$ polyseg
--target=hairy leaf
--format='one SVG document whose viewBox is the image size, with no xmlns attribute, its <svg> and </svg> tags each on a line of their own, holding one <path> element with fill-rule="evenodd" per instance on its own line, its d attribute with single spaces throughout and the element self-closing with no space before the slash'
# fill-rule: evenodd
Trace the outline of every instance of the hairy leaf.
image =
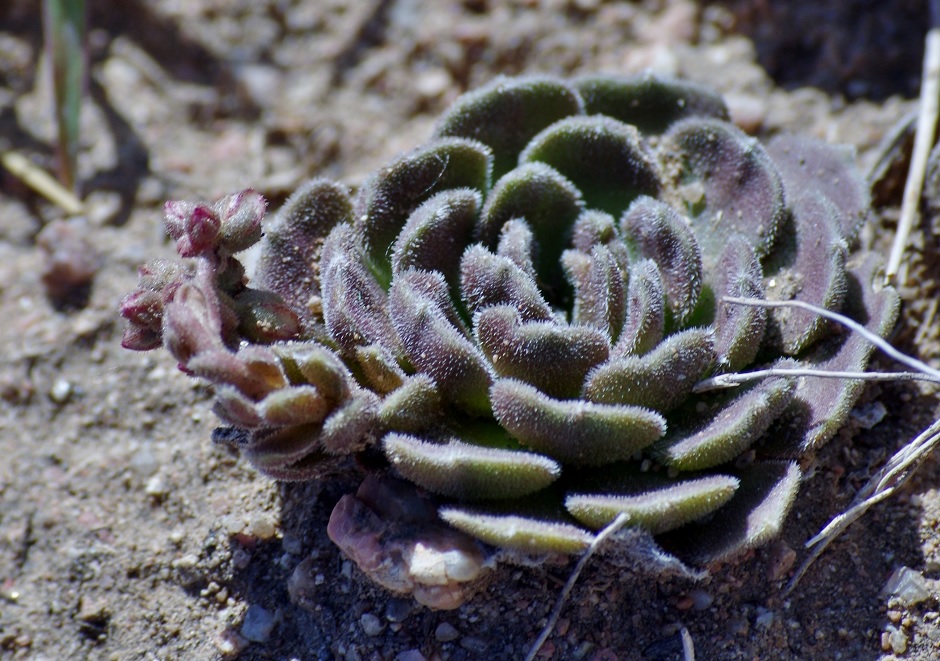
<svg viewBox="0 0 940 661">
<path fill-rule="evenodd" d="M 535 555 L 549 553 L 574 554 L 582 551 L 587 548 L 593 539 L 593 535 L 583 529 L 569 523 L 503 514 L 491 514 L 469 509 L 449 506 L 441 508 L 440 513 L 441 518 L 452 526 L 491 545 Z"/>
<path fill-rule="evenodd" d="M 511 258 L 495 255 L 481 245 L 474 245 L 467 249 L 461 261 L 461 285 L 462 299 L 469 313 L 473 314 L 484 308 L 496 305 L 510 305 L 516 309 L 524 320 L 548 320 L 553 318 L 551 309 L 543 297 L 532 275 L 518 265 Z"/>
<path fill-rule="evenodd" d="M 765 308 L 726 303 L 720 302 L 723 296 L 764 299 L 764 289 L 760 264 L 753 249 L 741 236 L 731 238 L 723 251 L 717 268 L 712 275 L 712 290 L 716 299 L 715 330 L 715 348 L 720 369 L 729 372 L 739 371 L 753 361 L 760 347 L 766 327 L 767 312 Z"/>
<path fill-rule="evenodd" d="M 665 287 L 658 267 L 653 260 L 643 260 L 632 265 L 630 272 L 626 305 L 626 317 L 620 337 L 611 352 L 612 357 L 618 358 L 628 355 L 641 356 L 648 353 L 659 344 L 663 337 L 665 324 Z"/>
</svg>

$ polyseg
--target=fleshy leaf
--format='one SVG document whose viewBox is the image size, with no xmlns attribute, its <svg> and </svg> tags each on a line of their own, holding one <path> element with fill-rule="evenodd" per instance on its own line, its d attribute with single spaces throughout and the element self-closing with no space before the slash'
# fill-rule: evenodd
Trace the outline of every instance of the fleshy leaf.
<svg viewBox="0 0 940 661">
<path fill-rule="evenodd" d="M 566 464 L 581 465 L 601 465 L 630 458 L 636 451 L 651 444 L 665 433 L 666 422 L 658 413 L 634 406 L 610 405 L 573 400 L 563 401 L 551 398 L 528 384 L 512 379 L 500 379 L 492 386 L 490 394 L 495 418 L 509 433 L 526 446 Z"/>
<path fill-rule="evenodd" d="M 527 77 L 512 79 L 499 76 L 489 84 L 463 96 L 440 118 L 436 130 L 436 136 L 457 136 L 474 139 L 492 148 L 494 155 L 494 177 L 499 178 L 516 166 L 519 153 L 538 132 L 567 116 L 583 114 L 582 99 L 566 84 L 556 79 L 547 77 Z"/>
<path fill-rule="evenodd" d="M 733 496 L 739 485 L 739 479 L 725 475 L 714 475 L 677 481 L 664 479 L 644 479 L 646 475 L 632 475 L 635 481 L 629 493 L 578 493 L 567 496 L 565 506 L 574 517 L 592 529 L 599 530 L 610 524 L 619 514 L 624 513 L 629 517 L 627 525 L 644 528 L 653 534 L 660 534 L 705 516 L 726 504 Z"/>
<path fill-rule="evenodd" d="M 396 277 L 389 295 L 391 317 L 409 359 L 416 368 L 434 380 L 444 397 L 470 413 L 484 415 L 489 413 L 488 390 L 492 380 L 491 371 L 483 354 L 449 319 L 453 314 L 442 308 L 442 301 L 447 300 L 447 284 L 439 273 L 408 271 Z"/>
<path fill-rule="evenodd" d="M 369 387 L 374 391 L 380 394 L 386 394 L 391 392 L 402 385 L 406 377 L 405 373 L 392 355 L 380 345 L 375 344 L 364 347 L 357 347 L 355 353 L 358 364 Z"/>
<path fill-rule="evenodd" d="M 485 203 L 478 232 L 478 238 L 487 247 L 495 247 L 503 225 L 513 219 L 525 219 L 534 234 L 536 247 L 536 271 L 542 279 L 554 284 L 560 283 L 562 274 L 557 262 L 568 241 L 571 228 L 583 209 L 580 192 L 572 183 L 551 167 L 542 163 L 528 163 L 513 170 L 497 181 Z"/>
<path fill-rule="evenodd" d="M 510 498 L 520 497 L 543 489 L 560 476 L 561 467 L 548 458 L 532 453 L 478 446 L 452 439 L 445 444 L 433 443 L 403 434 L 392 433 L 385 436 L 383 444 L 387 457 L 399 473 L 407 479 L 435 493 L 456 498 L 470 500 Z"/>
<path fill-rule="evenodd" d="M 565 257 L 571 253 L 583 254 L 576 251 L 567 251 L 562 254 L 569 280 L 574 288 L 574 300 L 572 308 L 572 323 L 593 327 L 605 334 L 612 341 L 617 339 L 623 326 L 625 315 L 626 297 L 625 276 L 613 254 L 604 245 L 595 245 L 589 255 L 585 255 L 587 261 L 585 269 L 568 269 Z"/>
<path fill-rule="evenodd" d="M 505 223 L 501 230 L 497 251 L 497 255 L 508 259 L 530 276 L 534 280 L 536 276 L 534 264 L 534 238 L 531 230 L 526 221 L 521 219 L 514 219 Z"/>
<path fill-rule="evenodd" d="M 767 151 L 774 161 L 782 178 L 789 198 L 818 193 L 831 202 L 838 215 L 840 232 L 850 246 L 854 242 L 862 225 L 867 217 L 871 202 L 869 188 L 855 164 L 855 149 L 842 145 L 831 145 L 807 136 L 784 134 L 777 136 L 767 144 Z"/>
<path fill-rule="evenodd" d="M 632 204 L 621 219 L 621 229 L 628 245 L 637 253 L 637 257 L 653 259 L 658 266 L 665 290 L 666 300 L 675 322 L 681 327 L 695 307 L 702 287 L 702 259 L 698 244 L 686 221 L 671 207 L 653 198 L 641 197 Z"/>
<path fill-rule="evenodd" d="M 189 361 L 187 368 L 195 375 L 206 379 L 214 384 L 227 384 L 233 386 L 250 399 L 258 401 L 271 392 L 288 386 L 287 377 L 275 353 L 264 347 L 249 345 L 239 349 L 236 354 L 224 349 L 220 349 L 202 352 Z"/>
<path fill-rule="evenodd" d="M 260 256 L 253 281 L 256 287 L 276 292 L 296 310 L 307 311 L 320 308 L 321 285 L 318 264 L 324 239 L 337 224 L 352 219 L 352 205 L 345 188 L 328 180 L 316 179 L 304 185 L 292 194 L 271 223 L 266 226 Z"/>
<path fill-rule="evenodd" d="M 555 322 L 533 322 L 523 323 L 517 311 L 508 305 L 485 308 L 474 317 L 475 331 L 479 345 L 490 360 L 496 372 L 502 376 L 521 379 L 555 397 L 578 397 L 585 376 L 591 368 L 607 359 L 610 346 L 605 335 L 596 329 L 585 326 L 572 326 Z"/>
<path fill-rule="evenodd" d="M 345 352 L 353 354 L 357 346 L 378 343 L 385 347 L 394 354 L 400 354 L 401 348 L 389 318 L 387 298 L 385 292 L 373 276 L 363 265 L 357 247 L 357 234 L 350 226 L 345 224 L 336 227 L 329 235 L 324 245 L 320 265 L 323 293 L 323 318 L 331 337 Z"/>
<path fill-rule="evenodd" d="M 793 398 L 796 387 L 795 381 L 781 377 L 776 377 L 764 380 L 735 396 L 730 402 L 719 404 L 717 410 L 708 412 L 706 420 L 697 424 L 686 422 L 683 429 L 678 429 L 674 426 L 672 432 L 653 448 L 653 453 L 664 463 L 681 471 L 701 470 L 729 462 L 741 454 L 766 432 L 773 421 L 777 419 Z M 778 367 L 795 367 L 791 361 L 783 361 Z"/>
<path fill-rule="evenodd" d="M 353 378 L 343 362 L 327 347 L 312 342 L 308 343 L 287 343 L 272 346 L 271 350 L 278 356 L 288 377 L 292 382 L 307 383 L 316 387 L 319 393 L 333 406 L 345 400 L 350 395 Z"/>
<path fill-rule="evenodd" d="M 425 201 L 409 218 L 392 247 L 392 273 L 399 273 L 410 268 L 441 271 L 449 282 L 455 282 L 464 248 L 468 244 L 476 222 L 482 199 L 478 191 L 465 188 L 441 192 Z"/>
<path fill-rule="evenodd" d="M 278 427 L 321 422 L 328 412 L 328 403 L 313 386 L 302 385 L 282 389 L 271 392 L 258 404 L 258 408 L 267 425 L 274 427 Z"/>
<path fill-rule="evenodd" d="M 246 288 L 233 299 L 239 319 L 238 331 L 251 342 L 259 344 L 270 344 L 274 342 L 294 339 L 301 335 L 301 320 L 296 311 L 287 304 L 281 296 L 272 291 Z"/>
<path fill-rule="evenodd" d="M 831 203 L 818 194 L 801 196 L 792 206 L 795 231 L 778 248 L 765 270 L 769 270 L 765 295 L 770 301 L 799 300 L 832 310 L 840 310 L 846 291 L 845 263 L 847 255 L 847 247 L 838 227 L 838 217 Z M 769 342 L 788 355 L 797 355 L 830 331 L 830 322 L 809 311 L 792 308 L 771 309 L 768 321 Z"/>
<path fill-rule="evenodd" d="M 461 261 L 461 285 L 462 299 L 469 313 L 473 314 L 484 308 L 496 305 L 509 305 L 516 309 L 524 320 L 529 321 L 541 320 L 546 321 L 553 318 L 551 309 L 543 297 L 533 277 L 509 258 L 495 255 L 481 245 L 474 245 L 467 249 Z"/>
<path fill-rule="evenodd" d="M 648 134 L 659 134 L 666 130 L 671 123 L 686 117 L 711 117 L 728 120 L 728 112 L 721 97 L 713 91 L 690 82 L 665 78 L 649 72 L 638 76 L 624 77 L 608 75 L 591 75 L 578 78 L 574 83 L 584 102 L 587 115 L 605 115 L 635 126 L 642 132 Z"/>
<path fill-rule="evenodd" d="M 660 343 L 663 337 L 665 324 L 665 289 L 659 269 L 654 260 L 643 260 L 632 265 L 627 292 L 626 317 L 620 337 L 610 353 L 615 359 L 629 354 L 641 356 L 649 352 Z"/>
<path fill-rule="evenodd" d="M 490 545 L 506 549 L 510 549 L 528 554 L 558 553 L 567 555 L 579 553 L 588 547 L 595 537 L 590 532 L 569 523 L 505 514 L 491 514 L 469 509 L 450 506 L 441 508 L 439 512 L 441 518 L 455 528 L 473 536 Z"/>
<path fill-rule="evenodd" d="M 442 399 L 434 382 L 427 376 L 419 374 L 410 377 L 398 388 L 390 393 L 383 399 L 378 415 L 381 422 L 386 428 L 401 432 L 414 433 L 425 430 L 437 423 L 443 414 Z"/>
<path fill-rule="evenodd" d="M 844 425 L 855 402 L 864 386 L 863 381 L 819 378 L 804 378 L 799 381 L 793 401 L 768 434 L 772 442 L 761 452 L 770 456 L 795 456 L 805 451 L 818 448 L 827 441 Z M 849 274 L 845 313 L 879 336 L 886 337 L 892 330 L 898 315 L 899 299 L 896 289 L 881 286 L 881 259 L 870 252 L 859 263 L 852 266 Z M 850 333 L 828 339 L 813 351 L 809 358 L 813 369 L 836 371 L 861 371 L 867 363 L 874 346 L 857 333 Z"/>
<path fill-rule="evenodd" d="M 735 473 L 740 480 L 740 485 L 733 498 L 706 523 L 691 523 L 667 534 L 661 541 L 665 549 L 697 564 L 703 564 L 728 559 L 746 550 L 760 545 L 779 534 L 787 514 L 799 488 L 800 470 L 795 462 L 762 462 L 753 464 Z"/>
<path fill-rule="evenodd" d="M 615 359 L 596 368 L 588 375 L 583 392 L 589 401 L 611 404 L 629 404 L 646 407 L 663 412 L 672 409 L 684 400 L 698 381 L 712 368 L 715 360 L 712 335 L 708 330 L 695 328 L 670 336 L 655 349 L 642 357 L 628 356 Z"/>
<path fill-rule="evenodd" d="M 319 440 L 320 425 L 315 423 L 306 425 L 289 427 L 276 430 L 271 429 L 254 432 L 248 443 L 243 449 L 247 458 L 258 470 L 269 474 L 297 462 L 310 455 L 318 455 L 323 452 Z"/>
<path fill-rule="evenodd" d="M 357 389 L 342 405 L 332 411 L 323 423 L 320 439 L 321 446 L 329 454 L 343 455 L 357 452 L 374 443 L 376 439 L 374 435 L 378 425 L 379 398 L 371 392 L 363 389 Z"/>
<path fill-rule="evenodd" d="M 770 158 L 757 140 L 748 136 L 732 125 L 717 120 L 690 118 L 673 124 L 660 145 L 661 157 L 675 162 L 678 172 L 674 179 L 680 186 L 679 193 L 687 208 L 703 255 L 718 257 L 730 237 L 739 234 L 746 237 L 760 257 L 765 256 L 772 246 L 785 213 L 783 184 Z M 706 272 L 714 265 L 705 262 Z"/>
<path fill-rule="evenodd" d="M 618 216 L 640 195 L 658 195 L 661 187 L 660 175 L 655 160 L 642 143 L 635 127 L 604 116 L 578 116 L 558 121 L 533 138 L 520 156 L 520 162 L 540 162 L 548 164 L 572 182 L 582 193 L 587 206 Z"/>
<path fill-rule="evenodd" d="M 439 192 L 455 188 L 470 188 L 486 193 L 491 183 L 492 153 L 486 146 L 472 140 L 451 138 L 434 142 L 402 157 L 381 170 L 368 181 L 360 192 L 355 209 L 356 217 L 354 227 L 363 244 L 365 258 L 376 277 L 387 287 L 390 273 L 389 249 L 414 211 L 426 200 Z"/>
<path fill-rule="evenodd" d="M 715 347 L 719 366 L 723 371 L 732 372 L 741 370 L 753 361 L 760 347 L 766 327 L 767 312 L 765 308 L 722 303 L 721 299 L 725 296 L 763 299 L 764 293 L 761 266 L 753 249 L 742 237 L 732 237 L 724 250 L 717 268 L 712 275 L 712 288 L 716 301 L 715 330 Z"/>
<path fill-rule="evenodd" d="M 213 411 L 223 422 L 244 429 L 257 429 L 265 426 L 265 421 L 258 410 L 256 403 L 244 395 L 234 386 L 226 385 L 217 385 L 215 391 L 215 400 L 213 406 Z"/>
</svg>

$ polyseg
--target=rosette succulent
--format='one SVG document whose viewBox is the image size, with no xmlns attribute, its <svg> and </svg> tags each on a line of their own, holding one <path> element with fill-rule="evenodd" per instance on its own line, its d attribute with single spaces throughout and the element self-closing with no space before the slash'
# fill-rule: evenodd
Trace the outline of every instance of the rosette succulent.
<svg viewBox="0 0 940 661">
<path fill-rule="evenodd" d="M 461 583 L 477 578 L 494 547 L 517 557 L 577 553 L 621 513 L 654 556 L 701 564 L 730 556 L 776 535 L 797 491 L 801 473 L 795 459 L 826 442 L 845 422 L 861 384 L 822 378 L 770 378 L 730 390 L 698 392 L 695 385 L 710 376 L 768 366 L 863 370 L 871 351 L 866 342 L 803 310 L 732 305 L 724 297 L 804 301 L 847 314 L 883 336 L 896 320 L 897 294 L 876 284 L 877 258 L 851 249 L 868 211 L 868 192 L 849 151 L 803 137 L 780 136 L 763 145 L 731 124 L 721 98 L 695 84 L 650 77 L 591 76 L 568 82 L 549 77 L 503 78 L 458 99 L 439 121 L 431 141 L 375 173 L 353 197 L 342 185 L 318 179 L 299 189 L 270 222 L 261 196 L 248 190 L 212 204 L 168 202 L 167 227 L 184 262 L 154 262 L 141 270 L 140 287 L 123 302 L 128 349 L 168 348 L 184 370 L 215 385 L 215 412 L 224 422 L 215 439 L 233 443 L 261 473 L 283 480 L 321 479 L 353 455 L 370 474 L 357 494 L 342 498 L 328 527 L 331 538 L 375 580 L 436 607 L 453 607 L 465 597 Z M 235 254 L 260 241 L 260 255 L 250 279 Z"/>
</svg>

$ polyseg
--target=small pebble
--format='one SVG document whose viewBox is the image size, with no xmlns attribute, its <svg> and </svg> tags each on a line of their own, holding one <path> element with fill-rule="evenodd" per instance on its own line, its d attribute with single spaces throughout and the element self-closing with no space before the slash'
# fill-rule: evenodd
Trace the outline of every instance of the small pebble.
<svg viewBox="0 0 940 661">
<path fill-rule="evenodd" d="M 241 630 L 241 635 L 250 641 L 262 643 L 268 640 L 272 632 L 275 625 L 275 617 L 273 613 L 258 605 L 251 605 L 247 609 Z"/>
<path fill-rule="evenodd" d="M 772 625 L 775 617 L 773 611 L 767 610 L 762 608 L 758 608 L 758 615 L 755 620 L 755 627 L 762 629 L 769 629 Z"/>
<path fill-rule="evenodd" d="M 62 379 L 58 379 L 54 383 L 49 392 L 49 397 L 54 403 L 62 405 L 68 402 L 73 393 L 73 386 L 69 381 Z"/>
<path fill-rule="evenodd" d="M 237 632 L 229 628 L 225 628 L 213 641 L 215 646 L 223 656 L 233 656 L 239 654 L 248 646 L 249 642 Z"/>
<path fill-rule="evenodd" d="M 276 523 L 271 516 L 262 513 L 261 515 L 253 516 L 248 523 L 247 530 L 248 534 L 262 540 L 271 539 L 276 533 Z"/>
<path fill-rule="evenodd" d="M 904 654 L 907 650 L 908 642 L 908 637 L 903 631 L 898 629 L 890 624 L 881 635 L 881 644 L 883 651 L 890 651 L 898 655 Z"/>
<path fill-rule="evenodd" d="M 161 475 L 153 475 L 146 483 L 144 490 L 147 495 L 155 498 L 159 498 L 164 496 L 168 493 L 168 489 Z"/>
<path fill-rule="evenodd" d="M 910 606 L 923 602 L 931 597 L 926 580 L 921 572 L 902 566 L 893 573 L 885 585 L 882 591 L 884 595 L 896 597 L 899 604 Z"/>
<path fill-rule="evenodd" d="M 364 613 L 360 618 L 360 624 L 365 634 L 373 637 L 381 634 L 385 626 L 379 617 L 371 613 Z"/>
<path fill-rule="evenodd" d="M 398 623 L 403 622 L 411 615 L 414 610 L 414 601 L 411 599 L 397 598 L 392 598 L 387 602 L 385 617 L 389 622 Z"/>
<path fill-rule="evenodd" d="M 435 631 L 435 638 L 440 642 L 449 642 L 457 639 L 460 635 L 458 630 L 450 624 L 446 622 L 442 622 L 437 627 Z"/>
<path fill-rule="evenodd" d="M 714 601 L 714 596 L 705 590 L 699 589 L 694 589 L 689 592 L 689 596 L 692 600 L 693 604 L 693 608 L 697 611 L 703 611 L 708 609 Z"/>
<path fill-rule="evenodd" d="M 409 649 L 411 650 L 402 651 L 394 657 L 395 661 L 427 661 L 427 658 L 417 649 Z"/>
<path fill-rule="evenodd" d="M 486 641 L 480 638 L 472 636 L 464 636 L 460 642 L 460 646 L 471 652 L 482 654 L 486 652 L 488 647 Z"/>
</svg>

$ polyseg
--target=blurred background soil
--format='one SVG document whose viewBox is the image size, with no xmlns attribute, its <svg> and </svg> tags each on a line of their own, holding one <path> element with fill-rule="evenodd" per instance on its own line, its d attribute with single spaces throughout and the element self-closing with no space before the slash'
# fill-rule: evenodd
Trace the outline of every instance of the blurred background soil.
<svg viewBox="0 0 940 661">
<path fill-rule="evenodd" d="M 160 220 L 165 199 L 206 199 L 253 186 L 276 208 L 297 184 L 318 175 L 357 185 L 373 169 L 429 137 L 435 116 L 460 94 L 500 74 L 656 71 L 690 78 L 722 91 L 739 126 L 761 138 L 792 129 L 857 147 L 861 168 L 871 168 L 885 133 L 915 106 L 928 11 L 923 1 L 728 2 L 553 0 L 89 0 L 90 85 L 81 118 L 80 176 L 87 212 L 71 219 L 0 168 L 0 657 L 19 659 L 522 659 L 543 625 L 572 566 L 502 567 L 478 596 L 454 612 L 432 612 L 369 585 L 328 540 L 324 529 L 334 503 L 358 484 L 354 469 L 325 484 L 280 485 L 257 476 L 244 462 L 211 442 L 210 392 L 180 373 L 166 354 L 122 351 L 117 304 L 135 285 L 137 267 L 151 257 L 173 255 Z M 929 459 L 910 486 L 873 510 L 830 547 L 789 597 L 781 591 L 805 553 L 802 544 L 848 504 L 873 471 L 936 417 L 935 390 L 907 383 L 869 387 L 850 425 L 816 457 L 782 538 L 695 584 L 625 574 L 597 559 L 585 571 L 539 659 L 681 659 L 680 629 L 689 629 L 699 659 L 932 659 L 940 655 L 940 461 Z M 52 171 L 54 131 L 38 1 L 7 0 L 0 5 L 0 150 L 13 149 Z M 900 349 L 935 363 L 940 357 L 937 286 L 940 263 L 935 236 L 918 229 L 907 265 L 903 321 L 892 340 Z M 49 295 L 42 276 L 62 267 L 61 251 L 95 275 L 85 292 Z M 890 575 L 903 566 L 922 574 L 928 597 L 910 605 L 881 592 Z M 887 196 L 863 239 L 886 254 L 897 216 L 897 199 Z"/>
</svg>

